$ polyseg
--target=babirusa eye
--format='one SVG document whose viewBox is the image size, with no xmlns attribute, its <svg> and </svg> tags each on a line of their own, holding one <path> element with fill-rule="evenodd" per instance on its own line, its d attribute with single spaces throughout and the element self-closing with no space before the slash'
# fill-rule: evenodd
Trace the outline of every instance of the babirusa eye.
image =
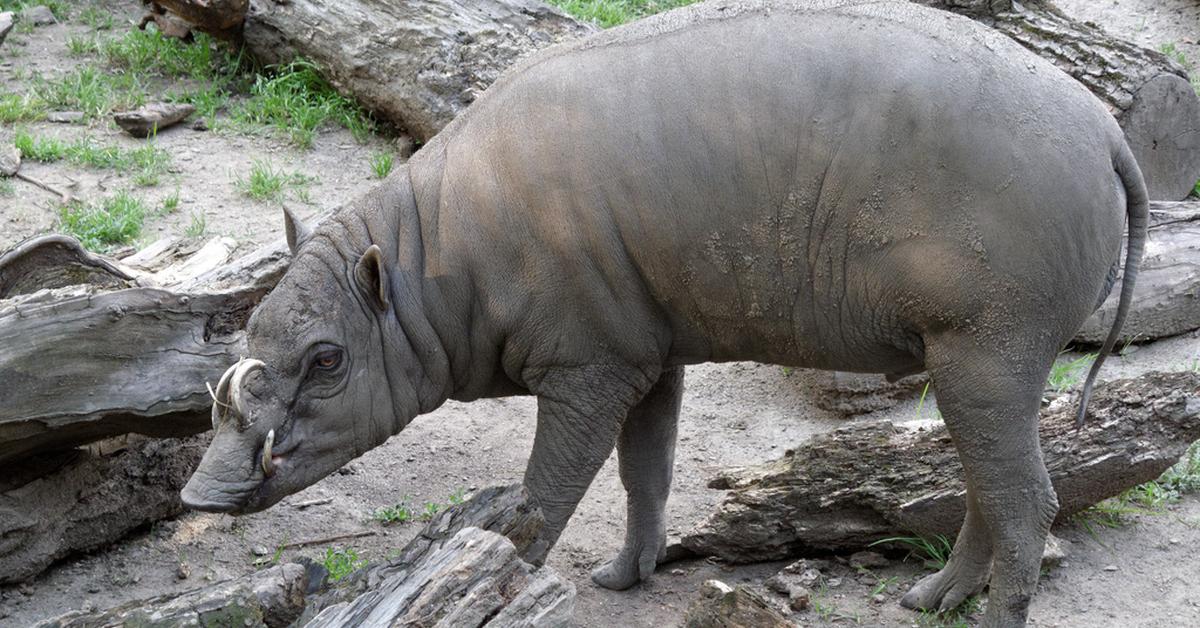
<svg viewBox="0 0 1200 628">
<path fill-rule="evenodd" d="M 341 358 L 341 352 L 338 350 L 327 350 L 321 352 L 314 356 L 312 365 L 316 368 L 326 370 L 331 370 L 339 365 Z"/>
</svg>

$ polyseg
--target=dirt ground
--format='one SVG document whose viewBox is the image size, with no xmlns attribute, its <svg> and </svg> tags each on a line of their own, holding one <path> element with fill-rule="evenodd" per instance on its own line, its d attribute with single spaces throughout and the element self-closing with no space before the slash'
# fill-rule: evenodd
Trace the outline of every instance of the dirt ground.
<svg viewBox="0 0 1200 628">
<path fill-rule="evenodd" d="M 420 523 L 385 526 L 371 520 L 370 513 L 403 500 L 419 509 L 426 502 L 445 503 L 452 493 L 520 480 L 534 434 L 534 404 L 531 397 L 448 404 L 328 478 L 263 513 L 241 517 L 192 512 L 158 524 L 103 551 L 66 559 L 29 584 L 0 588 L 0 626 L 22 626 L 75 608 L 106 607 L 123 601 L 185 590 L 249 572 L 281 544 L 367 530 L 375 535 L 282 552 L 284 560 L 303 555 L 317 557 L 329 546 L 352 548 L 366 560 L 381 560 L 419 531 Z M 1031 613 L 1031 626 L 1200 626 L 1200 495 L 1192 494 L 1158 514 L 1131 517 L 1123 527 L 1088 530 L 1075 522 L 1055 529 L 1070 551 L 1065 563 L 1043 576 Z M 388 139 L 376 138 L 362 146 L 343 129 L 322 131 L 311 150 L 299 150 L 273 137 L 195 130 L 182 126 L 162 132 L 155 141 L 173 155 L 174 169 L 159 185 L 138 192 L 155 203 L 179 189 L 180 210 L 150 219 L 140 244 L 182 233 L 194 212 L 206 215 L 209 235 L 230 235 L 249 246 L 278 237 L 282 228 L 277 204 L 252 202 L 238 193 L 233 180 L 256 159 L 268 158 L 277 166 L 315 177 L 309 203 L 296 205 L 306 217 L 335 206 L 373 186 L 368 159 L 373 152 L 392 149 Z M 768 460 L 814 434 L 845 424 L 844 420 L 815 406 L 802 374 L 752 363 L 695 366 L 688 371 L 670 513 L 671 532 L 683 533 L 720 503 L 721 493 L 704 486 L 718 468 Z M 589 571 L 616 550 L 623 536 L 624 500 L 613 457 L 601 472 L 547 563 L 577 585 L 576 623 L 581 626 L 677 626 L 703 580 L 716 577 L 728 583 L 760 583 L 785 563 L 732 567 L 698 559 L 662 567 L 652 580 L 625 593 L 599 589 L 588 580 Z M 897 601 L 925 568 L 896 558 L 888 567 L 858 575 L 834 559 L 827 575 L 841 581 L 817 592 L 818 609 L 792 615 L 800 625 L 937 626 L 940 620 L 901 609 Z M 1194 0 L 1059 0 L 1065 10 L 1148 47 L 1173 42 L 1195 63 L 1200 61 L 1200 8 Z M 22 93 L 31 69 L 52 76 L 83 62 L 66 54 L 66 40 L 87 27 L 71 21 L 11 35 L 0 48 L 0 88 Z M 36 188 L 14 180 L 15 196 L 0 197 L 0 249 L 52 227 L 57 214 L 54 200 Z M 1200 335 L 1162 340 L 1107 362 L 1102 379 L 1130 376 L 1153 369 L 1181 370 L 1200 357 Z M 122 176 L 60 164 L 29 164 L 23 171 L 59 186 L 72 185 L 83 198 L 129 184 Z M 25 124 L 31 132 L 67 137 L 86 135 L 131 148 L 141 144 L 104 123 L 89 125 Z M 916 420 L 916 398 L 857 420 Z M 121 16 L 115 34 L 137 13 L 137 2 L 112 2 Z M 330 497 L 330 503 L 299 509 L 296 503 Z M 0 141 L 11 141 L 14 126 L 0 126 Z M 873 599 L 880 582 L 886 583 L 881 599 Z"/>
</svg>

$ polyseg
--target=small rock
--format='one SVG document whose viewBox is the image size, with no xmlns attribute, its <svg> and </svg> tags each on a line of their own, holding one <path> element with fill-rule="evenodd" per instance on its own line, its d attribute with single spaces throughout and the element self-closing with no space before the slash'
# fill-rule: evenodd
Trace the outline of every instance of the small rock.
<svg viewBox="0 0 1200 628">
<path fill-rule="evenodd" d="M 1103 570 L 1109 572 L 1113 572 L 1118 571 L 1119 568 L 1115 565 L 1108 565 L 1103 568 Z"/>
<path fill-rule="evenodd" d="M 252 548 L 252 553 L 256 556 L 266 556 L 271 552 L 264 546 L 259 545 Z"/>
<path fill-rule="evenodd" d="M 757 594 L 743 586 L 732 587 L 718 580 L 707 580 L 701 587 L 700 596 L 689 605 L 683 623 L 691 628 L 786 628 L 795 626 Z"/>
<path fill-rule="evenodd" d="M 882 594 L 876 594 L 872 596 L 872 602 L 875 604 L 883 604 L 886 600 L 886 596 Z"/>
<path fill-rule="evenodd" d="M 197 118 L 191 125 L 192 130 L 201 132 L 210 130 L 204 118 Z"/>
<path fill-rule="evenodd" d="M 769 590 L 782 595 L 788 595 L 790 590 L 792 587 L 781 574 L 776 574 L 764 582 L 765 587 Z"/>
<path fill-rule="evenodd" d="M 890 565 L 890 561 L 880 553 L 872 551 L 861 551 L 853 554 L 849 557 L 849 563 L 851 567 L 858 568 L 873 569 L 886 567 Z"/>
<path fill-rule="evenodd" d="M 835 588 L 840 586 L 843 582 L 842 578 L 833 577 L 826 580 L 826 586 L 829 588 Z"/>
<path fill-rule="evenodd" d="M 1181 543 L 1181 539 L 1176 537 L 1173 537 L 1169 539 L 1169 543 L 1175 545 L 1176 545 Z"/>
<path fill-rule="evenodd" d="M 84 118 L 84 113 L 79 111 L 55 111 L 46 113 L 46 119 L 48 122 L 61 123 L 76 123 L 82 121 Z"/>
<path fill-rule="evenodd" d="M 7 35 L 12 29 L 14 25 L 14 15 L 10 10 L 5 12 L 0 12 L 0 43 L 3 43 Z"/>
<path fill-rule="evenodd" d="M 17 173 L 20 167 L 22 156 L 20 150 L 13 146 L 0 147 L 0 175 L 5 176 L 12 176 Z"/>
<path fill-rule="evenodd" d="M 98 593 L 103 589 L 98 582 L 90 582 L 87 587 L 87 591 L 90 593 Z"/>
<path fill-rule="evenodd" d="M 55 24 L 57 21 L 49 7 L 42 5 L 27 8 L 22 11 L 20 16 L 21 20 L 29 22 L 36 26 L 43 26 Z"/>
<path fill-rule="evenodd" d="M 187 579 L 190 575 L 190 566 L 186 563 L 180 563 L 177 567 L 175 575 L 177 579 L 182 580 Z"/>
<path fill-rule="evenodd" d="M 788 594 L 790 608 L 795 611 L 802 611 L 809 608 L 811 600 L 811 593 L 806 587 L 795 586 Z"/>
<path fill-rule="evenodd" d="M 703 582 L 701 586 L 701 596 L 707 598 L 713 598 L 718 597 L 733 591 L 733 589 L 723 582 L 715 579 L 711 579 Z"/>
<path fill-rule="evenodd" d="M 1045 547 L 1042 558 L 1041 564 L 1043 568 L 1048 569 L 1059 567 L 1067 557 L 1069 552 L 1069 542 L 1060 539 L 1052 534 L 1048 534 Z"/>
<path fill-rule="evenodd" d="M 677 568 L 671 570 L 671 574 L 675 576 L 682 576 L 686 575 L 686 573 L 683 569 Z"/>
</svg>

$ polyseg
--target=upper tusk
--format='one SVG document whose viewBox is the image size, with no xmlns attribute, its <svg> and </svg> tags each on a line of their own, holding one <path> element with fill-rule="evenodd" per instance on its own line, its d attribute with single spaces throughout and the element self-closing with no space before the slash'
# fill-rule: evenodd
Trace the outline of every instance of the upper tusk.
<svg viewBox="0 0 1200 628">
<path fill-rule="evenodd" d="M 272 458 L 272 450 L 274 439 L 274 431 L 269 429 L 263 446 L 261 462 L 262 469 L 266 477 L 271 477 L 274 472 L 274 464 Z"/>
<path fill-rule="evenodd" d="M 245 376 L 256 370 L 265 368 L 265 364 L 258 359 L 241 360 L 235 367 L 228 384 L 230 404 L 237 416 L 239 429 L 244 430 L 253 425 L 247 416 L 241 400 L 242 387 Z"/>
<path fill-rule="evenodd" d="M 228 408 L 228 391 L 229 383 L 233 373 L 241 362 L 243 360 L 239 358 L 239 362 L 232 365 L 225 371 L 220 379 L 215 393 L 207 381 L 206 383 L 210 394 L 214 400 L 214 405 L 212 409 L 212 419 L 214 431 L 217 428 L 221 420 L 226 416 Z"/>
</svg>

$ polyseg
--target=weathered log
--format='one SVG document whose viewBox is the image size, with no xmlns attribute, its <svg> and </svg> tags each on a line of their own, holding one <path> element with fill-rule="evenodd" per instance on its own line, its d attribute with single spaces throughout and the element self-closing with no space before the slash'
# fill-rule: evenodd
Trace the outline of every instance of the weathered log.
<svg viewBox="0 0 1200 628">
<path fill-rule="evenodd" d="M 208 443 L 208 436 L 197 436 L 183 440 L 169 439 L 149 440 L 134 436 L 119 451 L 102 455 L 80 449 L 43 455 L 0 468 L 0 566 L 0 583 L 21 581 L 35 576 L 56 560 L 72 553 L 103 547 L 141 526 L 179 514 L 184 509 L 178 494 L 199 461 Z"/>
<path fill-rule="evenodd" d="M 148 137 L 163 129 L 182 121 L 195 112 L 195 106 L 187 103 L 151 103 L 130 111 L 113 113 L 113 119 L 116 124 L 132 136 L 140 138 Z"/>
<path fill-rule="evenodd" d="M 287 264 L 286 246 L 280 243 L 260 250 L 233 263 L 215 268 L 211 258 L 190 268 L 201 275 L 169 274 L 177 282 L 167 287 L 139 286 L 110 291 L 86 284 L 20 294 L 0 301 L 0 415 L 0 464 L 39 452 L 64 448 L 130 432 L 158 436 L 186 436 L 208 430 L 210 423 L 203 416 L 212 403 L 204 384 L 244 354 L 243 326 L 253 307 L 276 282 Z M 19 276 L 23 292 L 41 285 L 58 285 L 64 273 L 58 265 L 63 236 L 50 236 L 21 246 L 21 255 L 1 257 L 21 272 L 0 270 L 0 277 Z M 143 275 L 138 281 L 153 282 L 154 275 Z"/>
<path fill-rule="evenodd" d="M 498 534 L 508 539 L 518 554 L 523 553 L 534 540 L 544 524 L 540 510 L 531 504 L 526 490 L 520 483 L 504 487 L 492 487 L 482 490 L 463 503 L 451 507 L 435 516 L 415 538 L 410 541 L 396 557 L 383 564 L 369 566 L 344 579 L 335 587 L 327 587 L 313 595 L 299 624 L 313 618 L 320 612 L 330 607 L 347 604 L 373 590 L 377 590 L 398 574 L 409 572 L 458 533 L 468 528 L 477 528 Z"/>
<path fill-rule="evenodd" d="M 726 470 L 708 485 L 713 488 L 732 489 L 719 509 L 682 539 L 683 545 L 694 553 L 736 562 L 771 560 L 817 551 L 860 549 L 884 538 L 904 534 L 954 536 L 965 512 L 962 469 L 943 424 L 911 431 L 882 421 L 843 428 L 815 438 L 775 462 Z M 1153 480 L 1173 464 L 1200 435 L 1200 372 L 1152 373 L 1098 386 L 1089 406 L 1088 419 L 1081 430 L 1075 430 L 1076 395 L 1062 397 L 1041 413 L 1041 444 L 1060 505 L 1059 521 L 1139 483 Z"/>
<path fill-rule="evenodd" d="M 1179 334 L 1200 328 L 1200 198 L 1176 203 L 1152 203 L 1146 253 L 1141 265 L 1128 318 L 1123 326 L 1119 347 L 1130 341 L 1141 342 Z M 1109 332 L 1116 310 L 1121 284 L 1119 279 L 1109 298 L 1096 313 L 1089 318 L 1075 337 L 1075 342 L 1087 345 L 1100 345 Z"/>
<path fill-rule="evenodd" d="M 328 607 L 306 624 L 306 628 L 328 628 L 364 625 L 440 625 L 462 627 L 566 626 L 570 623 L 575 593 L 574 586 L 546 567 L 536 568 L 522 560 L 511 542 L 503 536 L 471 527 L 464 529 L 436 549 L 423 556 L 420 562 L 380 582 L 378 586 L 351 602 Z"/>
<path fill-rule="evenodd" d="M 438 515 L 392 560 L 362 569 L 335 584 L 328 581 L 321 565 L 289 563 L 172 597 L 166 596 L 126 603 L 112 609 L 96 612 L 73 612 L 39 624 L 44 628 L 86 628 L 115 625 L 152 625 L 166 627 L 200 625 L 274 626 L 421 625 L 477 626 L 566 626 L 570 619 L 575 592 L 573 585 L 548 568 L 536 568 L 519 558 L 544 525 L 540 511 L 532 505 L 522 484 L 487 489 Z"/>
<path fill-rule="evenodd" d="M 699 597 L 690 604 L 684 618 L 685 628 L 794 628 L 796 624 L 788 620 L 762 597 L 742 585 L 731 587 L 718 580 L 708 580 L 703 583 Z"/>
<path fill-rule="evenodd" d="M 176 14 L 198 29 L 225 39 L 233 39 L 239 32 L 249 4 L 249 0 L 148 0 L 150 17 L 157 23 L 157 16 L 164 14 L 164 9 Z"/>
<path fill-rule="evenodd" d="M 288 563 L 256 572 L 245 577 L 222 582 L 175 596 L 164 596 L 130 602 L 101 612 L 75 611 L 38 623 L 35 628 L 105 628 L 113 626 L 153 626 L 161 628 L 191 626 L 267 627 L 280 628 L 291 625 L 305 605 L 304 593 L 314 573 L 320 574 L 324 568 L 311 569 L 307 564 Z"/>
</svg>

